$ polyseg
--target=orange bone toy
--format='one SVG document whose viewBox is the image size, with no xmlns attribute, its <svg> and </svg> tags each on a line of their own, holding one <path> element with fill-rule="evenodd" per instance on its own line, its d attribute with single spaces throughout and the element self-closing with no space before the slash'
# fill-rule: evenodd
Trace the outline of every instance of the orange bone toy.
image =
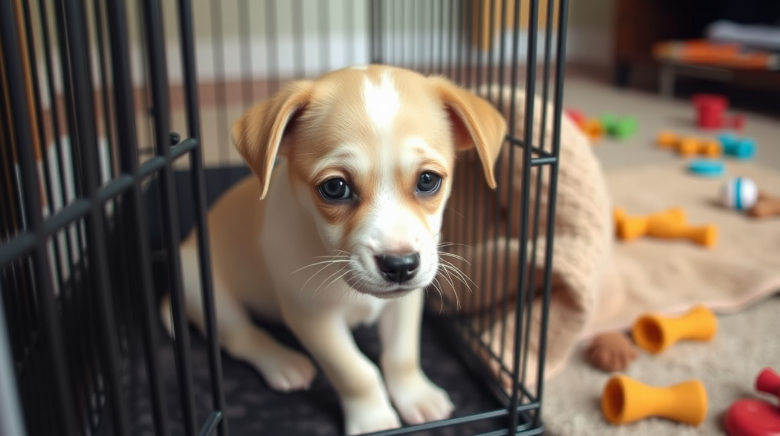
<svg viewBox="0 0 780 436">
<path fill-rule="evenodd" d="M 709 341 L 714 337 L 717 331 L 717 320 L 713 312 L 703 306 L 695 306 L 683 315 L 677 316 L 666 316 L 658 314 L 647 314 L 638 318 L 633 325 L 632 336 L 637 345 L 646 351 L 655 354 L 661 353 L 676 342 L 683 340 Z"/>
<path fill-rule="evenodd" d="M 672 132 L 666 131 L 661 131 L 657 137 L 657 143 L 660 148 L 669 148 L 674 149 L 682 156 L 687 157 L 699 155 L 716 158 L 721 156 L 722 152 L 722 148 L 718 141 L 713 139 L 703 139 L 692 137 L 681 137 Z"/>
<path fill-rule="evenodd" d="M 624 375 L 615 375 L 606 384 L 602 394 L 601 405 L 602 412 L 609 423 L 620 425 L 626 424 L 650 417 L 660 417 L 694 426 L 698 426 L 706 417 L 708 406 L 707 394 L 703 384 L 697 380 L 691 380 L 667 387 L 657 387 L 647 385 Z"/>
<path fill-rule="evenodd" d="M 688 239 L 698 244 L 708 247 L 713 247 L 717 241 L 717 227 L 713 225 L 691 226 L 687 224 L 684 210 L 676 207 L 645 216 L 630 216 L 621 208 L 614 208 L 613 213 L 617 236 L 622 240 L 627 242 L 642 236 L 648 236 L 658 238 L 677 239 L 681 238 Z"/>
</svg>

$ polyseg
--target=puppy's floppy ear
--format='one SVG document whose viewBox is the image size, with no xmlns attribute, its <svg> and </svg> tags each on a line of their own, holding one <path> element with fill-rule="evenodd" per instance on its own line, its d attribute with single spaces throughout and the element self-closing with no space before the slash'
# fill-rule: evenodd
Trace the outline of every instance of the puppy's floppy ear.
<svg viewBox="0 0 780 436">
<path fill-rule="evenodd" d="M 304 108 L 311 98 L 313 87 L 312 82 L 306 81 L 297 81 L 287 85 L 271 98 L 254 106 L 246 111 L 233 125 L 231 131 L 231 138 L 239 153 L 259 180 L 261 189 L 260 200 L 266 197 L 268 191 L 272 170 L 277 154 L 285 154 L 279 149 L 285 132 L 293 118 Z"/>
<path fill-rule="evenodd" d="M 475 147 L 482 164 L 485 177 L 489 186 L 495 189 L 496 183 L 493 167 L 502 146 L 506 132 L 506 122 L 500 113 L 486 100 L 464 89 L 459 87 L 443 77 L 431 77 L 435 91 L 445 106 L 453 127 L 453 134 L 456 150 L 465 150 Z"/>
</svg>

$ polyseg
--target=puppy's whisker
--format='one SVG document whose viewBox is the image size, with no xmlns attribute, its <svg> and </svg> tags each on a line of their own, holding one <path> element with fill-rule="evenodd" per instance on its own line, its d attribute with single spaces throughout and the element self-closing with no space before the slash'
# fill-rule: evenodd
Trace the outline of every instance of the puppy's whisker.
<svg viewBox="0 0 780 436">
<path fill-rule="evenodd" d="M 447 260 L 441 259 L 440 260 L 445 267 L 449 268 L 459 276 L 460 275 L 462 282 L 464 278 L 477 288 L 479 288 L 475 282 L 466 274 L 459 268 Z"/>
<path fill-rule="evenodd" d="M 452 253 L 441 251 L 438 252 L 440 256 L 445 256 L 454 258 L 466 263 L 466 264 L 471 265 L 471 263 L 463 257 Z"/>
<path fill-rule="evenodd" d="M 469 248 L 471 248 L 471 246 L 466 244 L 451 242 L 442 242 L 437 245 L 442 248 L 444 247 L 453 246 L 459 246 Z"/>
<path fill-rule="evenodd" d="M 331 259 L 327 260 L 313 263 L 297 269 L 289 274 L 291 274 L 291 275 L 301 271 L 308 268 L 316 266 L 325 264 L 348 263 L 348 260 L 338 259 Z"/>
<path fill-rule="evenodd" d="M 456 308 L 458 309 L 460 308 L 459 301 L 459 297 L 457 292 L 457 288 L 452 280 L 449 272 L 444 264 L 439 264 L 440 271 L 445 273 L 442 276 L 450 285 L 456 300 Z"/>
<path fill-rule="evenodd" d="M 443 294 L 441 289 L 440 284 L 437 278 L 434 278 L 433 282 L 431 283 L 432 285 L 437 291 L 440 296 L 440 306 L 439 315 L 441 315 L 443 308 L 444 303 L 443 300 Z M 427 287 L 426 289 L 426 296 L 427 294 Z"/>
<path fill-rule="evenodd" d="M 303 292 L 303 291 L 311 280 L 321 272 L 330 266 L 331 266 L 331 262 L 326 262 L 328 263 L 312 275 L 307 280 L 302 286 L 299 292 Z"/>
<path fill-rule="evenodd" d="M 345 271 L 340 275 L 331 280 L 322 290 L 321 292 L 325 292 L 328 289 L 335 283 L 349 273 L 349 271 Z M 316 294 L 316 293 L 312 296 L 313 299 Z"/>
<path fill-rule="evenodd" d="M 333 273 L 324 280 L 320 284 L 314 292 L 312 296 L 312 298 L 317 295 L 320 289 L 327 282 L 333 277 L 335 276 L 345 269 L 348 265 L 343 265 L 340 269 Z"/>
<path fill-rule="evenodd" d="M 445 266 L 445 270 L 448 271 L 452 271 L 455 279 L 463 284 L 468 292 L 472 294 L 473 294 L 473 291 L 471 286 L 464 280 L 462 276 L 457 273 L 457 271 L 452 270 L 451 267 Z"/>
<path fill-rule="evenodd" d="M 365 281 L 365 278 L 360 278 L 356 281 L 358 282 L 353 282 L 354 277 L 350 276 L 345 280 L 345 284 L 346 282 L 348 286 L 346 286 L 344 291 L 339 298 L 339 300 L 343 299 L 345 295 L 347 295 L 350 291 L 354 291 L 354 288 L 361 284 L 361 283 Z"/>
<path fill-rule="evenodd" d="M 444 209 L 451 211 L 451 212 L 456 214 L 461 218 L 465 219 L 464 215 L 463 215 L 454 209 L 453 207 L 448 206 Z"/>
</svg>

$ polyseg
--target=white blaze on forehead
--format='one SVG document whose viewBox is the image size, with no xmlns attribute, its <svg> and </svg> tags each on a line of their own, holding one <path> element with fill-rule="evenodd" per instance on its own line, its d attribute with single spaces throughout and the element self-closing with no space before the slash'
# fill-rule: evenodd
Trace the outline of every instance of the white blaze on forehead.
<svg viewBox="0 0 780 436">
<path fill-rule="evenodd" d="M 367 114 L 372 123 L 381 131 L 387 131 L 389 130 L 393 120 L 400 109 L 400 97 L 392 82 L 389 72 L 383 72 L 381 76 L 378 84 L 373 83 L 367 76 L 364 80 L 364 88 L 363 93 Z"/>
</svg>

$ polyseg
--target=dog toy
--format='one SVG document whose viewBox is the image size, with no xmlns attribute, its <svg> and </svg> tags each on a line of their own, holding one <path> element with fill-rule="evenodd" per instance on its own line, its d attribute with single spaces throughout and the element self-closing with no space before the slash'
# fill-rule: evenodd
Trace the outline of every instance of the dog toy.
<svg viewBox="0 0 780 436">
<path fill-rule="evenodd" d="M 621 117 L 611 114 L 603 114 L 600 118 L 601 124 L 603 125 L 605 133 L 609 136 L 621 140 L 626 140 L 635 134 L 638 129 L 638 122 L 636 117 L 630 116 Z"/>
<path fill-rule="evenodd" d="M 594 143 L 606 135 L 622 140 L 627 139 L 637 132 L 638 126 L 636 117 L 620 117 L 610 114 L 605 114 L 597 118 L 590 118 L 583 112 L 577 109 L 570 108 L 565 110 L 565 112 L 587 137 Z"/>
<path fill-rule="evenodd" d="M 595 142 L 599 140 L 604 134 L 604 127 L 599 119 L 591 118 L 583 122 L 582 127 L 583 132 L 588 136 L 591 142 Z"/>
<path fill-rule="evenodd" d="M 586 136 L 593 142 L 599 139 L 603 133 L 603 127 L 599 120 L 588 118 L 585 113 L 577 109 L 570 108 L 565 110 L 565 112 Z"/>
<path fill-rule="evenodd" d="M 688 165 L 688 170 L 694 174 L 705 177 L 719 177 L 725 175 L 725 165 L 722 161 L 709 159 L 698 159 L 691 161 Z"/>
<path fill-rule="evenodd" d="M 755 183 L 751 179 L 743 177 L 735 177 L 729 179 L 723 184 L 718 192 L 718 199 L 725 207 L 732 208 L 739 211 L 746 211 L 747 214 L 755 218 L 762 218 L 772 216 L 780 215 L 780 199 L 772 196 L 758 189 Z"/>
<path fill-rule="evenodd" d="M 754 138 L 739 138 L 732 134 L 728 133 L 723 133 L 717 136 L 721 145 L 723 154 L 744 160 L 754 158 L 756 151 L 756 146 Z"/>
<path fill-rule="evenodd" d="M 745 398 L 733 402 L 724 416 L 723 420 L 724 428 L 729 436 L 775 436 L 780 434 L 780 406 L 771 403 L 760 399 Z M 757 377 L 755 383 L 755 389 L 761 392 L 780 397 L 780 376 L 770 368 L 764 368 Z"/>
<path fill-rule="evenodd" d="M 624 241 L 630 241 L 646 234 L 650 223 L 658 221 L 670 221 L 674 223 L 682 225 L 686 222 L 686 218 L 685 211 L 679 207 L 674 207 L 642 217 L 629 216 L 625 209 L 617 207 L 613 210 L 613 214 L 617 236 Z"/>
<path fill-rule="evenodd" d="M 632 329 L 632 337 L 639 347 L 652 354 L 658 354 L 664 351 L 677 342 L 684 340 L 709 341 L 715 336 L 717 329 L 717 320 L 713 312 L 703 306 L 696 306 L 680 316 L 666 316 L 658 314 L 646 314 L 639 317 L 634 323 Z"/>
<path fill-rule="evenodd" d="M 715 158 L 720 157 L 722 152 L 720 144 L 716 140 L 702 139 L 694 137 L 682 137 L 670 131 L 660 131 L 656 140 L 658 147 L 668 149 L 675 149 L 682 157 L 688 157 L 696 155 L 700 155 Z"/>
<path fill-rule="evenodd" d="M 743 177 L 732 177 L 722 184 L 718 194 L 719 199 L 722 204 L 727 207 L 742 211 L 751 209 L 756 203 L 758 199 L 758 189 L 753 180 Z"/>
<path fill-rule="evenodd" d="M 659 417 L 695 426 L 699 425 L 707 415 L 708 403 L 707 394 L 703 384 L 697 380 L 691 380 L 666 387 L 650 386 L 624 375 L 616 375 L 609 379 L 602 392 L 601 405 L 602 413 L 609 422 L 616 425 L 626 424 L 650 417 Z"/>
<path fill-rule="evenodd" d="M 564 110 L 564 111 L 574 122 L 577 126 L 581 128 L 587 119 L 587 117 L 582 111 L 573 108 L 569 108 Z"/>
<path fill-rule="evenodd" d="M 624 371 L 632 361 L 638 357 L 638 353 L 635 347 L 625 333 L 621 332 L 606 332 L 597 335 L 593 338 L 585 352 L 585 359 L 595 367 L 607 372 L 611 372 Z"/>
<path fill-rule="evenodd" d="M 656 213 L 645 216 L 630 216 L 621 208 L 614 208 L 613 213 L 618 238 L 626 242 L 631 241 L 641 236 L 670 239 L 686 239 L 706 247 L 714 247 L 717 241 L 717 229 L 716 225 L 691 226 L 687 224 L 684 211 L 680 208 L 672 208 Z"/>
<path fill-rule="evenodd" d="M 735 115 L 727 118 L 724 113 L 728 107 L 729 103 L 727 98 L 721 95 L 711 94 L 698 94 L 693 96 L 691 100 L 697 113 L 696 124 L 699 128 L 708 129 L 717 129 L 727 127 L 740 130 L 744 127 L 744 117 L 740 115 Z"/>
</svg>

